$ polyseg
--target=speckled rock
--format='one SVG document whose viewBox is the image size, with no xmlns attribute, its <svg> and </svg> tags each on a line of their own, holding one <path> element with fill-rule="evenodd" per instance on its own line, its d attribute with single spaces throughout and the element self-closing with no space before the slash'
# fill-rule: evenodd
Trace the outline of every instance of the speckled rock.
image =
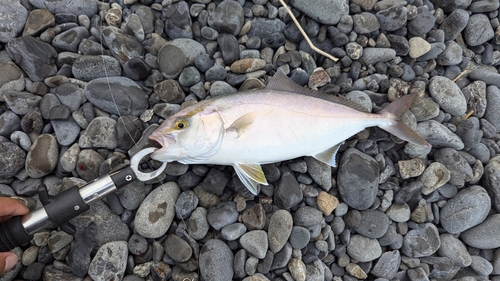
<svg viewBox="0 0 500 281">
<path fill-rule="evenodd" d="M 54 136 L 49 134 L 43 134 L 36 139 L 27 155 L 26 160 L 26 164 L 25 168 L 29 176 L 33 178 L 40 178 L 48 174 L 55 168 L 57 164 L 57 160 L 59 152 L 57 142 Z"/>
<path fill-rule="evenodd" d="M 234 256 L 231 250 L 223 240 L 213 239 L 205 243 L 201 249 L 199 258 L 200 272 L 203 278 L 208 281 L 228 281 L 232 280 L 234 272 L 233 269 L 233 264 Z"/>
</svg>

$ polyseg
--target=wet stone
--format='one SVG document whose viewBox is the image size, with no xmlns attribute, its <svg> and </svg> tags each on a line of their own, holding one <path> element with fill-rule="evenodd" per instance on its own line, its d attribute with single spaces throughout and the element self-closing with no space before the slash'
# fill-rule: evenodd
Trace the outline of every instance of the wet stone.
<svg viewBox="0 0 500 281">
<path fill-rule="evenodd" d="M 463 36 L 465 41 L 470 46 L 477 46 L 482 44 L 493 38 L 494 34 L 494 31 L 491 25 L 487 16 L 483 14 L 475 14 L 470 17 L 468 22 L 463 32 Z"/>
<path fill-rule="evenodd" d="M 380 257 L 382 253 L 382 250 L 377 240 L 376 239 L 368 238 L 358 234 L 356 234 L 351 237 L 350 242 L 347 246 L 347 252 L 352 258 L 361 262 L 368 262 L 376 259 Z"/>
<path fill-rule="evenodd" d="M 306 1 L 293 0 L 289 3 L 297 9 L 303 12 L 310 17 L 315 20 L 321 23 L 330 25 L 334 25 L 339 22 L 341 17 L 349 13 L 349 8 L 348 3 L 343 1 L 333 0 L 324 0 L 312 2 Z"/>
<path fill-rule="evenodd" d="M 232 1 L 223 1 L 211 12 L 209 16 L 207 21 L 208 25 L 214 28 L 222 33 L 227 33 L 231 34 L 236 35 L 240 32 L 243 26 L 244 22 L 244 14 L 243 7 L 239 3 Z"/>
<path fill-rule="evenodd" d="M 209 209 L 207 219 L 210 224 L 214 229 L 219 230 L 228 225 L 233 223 L 237 221 L 238 217 L 238 213 L 236 209 L 236 202 L 222 202 Z"/>
<path fill-rule="evenodd" d="M 191 248 L 187 242 L 176 235 L 173 234 L 169 234 L 166 239 L 164 247 L 167 254 L 174 260 L 178 262 L 184 262 L 188 261 L 191 257 L 192 253 L 192 249 Z"/>
<path fill-rule="evenodd" d="M 156 238 L 165 234 L 173 220 L 175 215 L 175 203 L 181 191 L 175 182 L 168 182 L 152 190 L 140 206 L 136 214 L 134 222 L 137 232 L 142 236 L 148 238 Z"/>
<path fill-rule="evenodd" d="M 84 27 L 81 26 L 77 26 L 61 33 L 55 36 L 52 41 L 52 45 L 59 50 L 63 51 L 72 52 L 77 52 L 80 42 L 85 38 L 89 36 L 88 30 Z"/>
<path fill-rule="evenodd" d="M 435 23 L 436 19 L 429 9 L 425 6 L 422 6 L 417 8 L 417 12 L 418 12 L 417 16 L 412 20 L 408 22 L 407 28 L 410 33 L 416 36 L 427 33 L 431 30 Z"/>
<path fill-rule="evenodd" d="M 360 210 L 368 209 L 375 201 L 378 188 L 379 176 L 379 167 L 375 159 L 355 149 L 347 149 L 343 154 L 340 160 L 339 165 L 338 177 L 337 181 L 340 194 L 344 202 L 351 207 Z"/>
<path fill-rule="evenodd" d="M 466 161 L 455 149 L 449 148 L 445 148 L 438 150 L 435 154 L 435 161 L 443 164 L 450 172 L 451 177 L 448 183 L 459 186 L 463 186 L 465 182 L 467 182 L 472 179 L 473 173 L 472 169 Z"/>
<path fill-rule="evenodd" d="M 241 245 L 249 254 L 254 256 L 259 259 L 263 259 L 266 255 L 268 247 L 267 233 L 262 230 L 254 230 L 246 233 L 242 236 L 239 241 Z"/>
<path fill-rule="evenodd" d="M 148 106 L 148 96 L 135 82 L 128 78 L 124 77 L 109 77 L 107 78 L 100 78 L 92 80 L 85 86 L 84 93 L 88 100 L 95 106 L 107 112 L 119 115 L 133 115 L 138 116 L 146 110 Z"/>
<path fill-rule="evenodd" d="M 58 152 L 58 146 L 55 137 L 49 134 L 43 134 L 36 139 L 27 155 L 26 160 L 26 170 L 29 176 L 33 178 L 39 178 L 44 176 L 48 174 L 55 168 L 57 164 Z"/>
<path fill-rule="evenodd" d="M 169 38 L 173 39 L 182 38 L 193 38 L 192 25 L 192 21 L 189 12 L 189 8 L 188 4 L 184 1 L 180 1 L 180 2 L 167 6 L 163 12 L 166 17 L 165 27 L 165 31 Z"/>
<path fill-rule="evenodd" d="M 78 143 L 81 148 L 99 148 L 116 149 L 118 140 L 117 139 L 115 127 L 116 127 L 116 122 L 114 119 L 107 117 L 98 117 L 93 119 L 81 136 Z"/>
<path fill-rule="evenodd" d="M 422 228 L 414 229 L 409 231 L 404 237 L 403 245 L 402 250 L 403 254 L 409 257 L 424 257 L 429 256 L 436 252 L 439 248 L 441 244 L 439 237 L 439 233 L 437 227 L 432 224 L 425 224 Z M 427 243 L 419 243 L 419 241 L 427 241 Z"/>
<path fill-rule="evenodd" d="M 114 279 L 121 280 L 123 277 L 125 272 L 128 253 L 128 249 L 126 241 L 114 241 L 106 244 L 100 247 L 92 261 L 89 268 L 89 276 L 95 280 L 103 280 Z"/>
<path fill-rule="evenodd" d="M 358 233 L 369 238 L 374 238 L 376 239 L 382 237 L 387 231 L 390 222 L 386 214 L 380 211 L 376 210 L 368 210 L 364 211 L 350 210 L 345 216 L 345 222 L 347 226 L 348 226 Z"/>
<path fill-rule="evenodd" d="M 380 24 L 380 29 L 388 31 L 393 31 L 403 27 L 407 20 L 407 10 L 405 6 L 397 5 L 385 10 L 379 11 L 375 14 Z"/>
<path fill-rule="evenodd" d="M 269 246 L 270 250 L 277 254 L 280 250 L 284 247 L 290 236 L 292 231 L 293 224 L 293 220 L 291 215 L 288 211 L 284 210 L 278 210 L 272 215 L 270 220 L 267 234 L 268 236 Z"/>
<path fill-rule="evenodd" d="M 234 256 L 230 248 L 221 240 L 216 239 L 212 239 L 205 243 L 200 251 L 199 264 L 201 276 L 206 280 L 232 280 L 234 272 L 233 267 Z"/>
<path fill-rule="evenodd" d="M 194 40 L 186 38 L 179 38 L 171 41 L 166 44 L 159 50 L 157 55 L 159 68 L 161 72 L 165 74 L 167 78 L 174 78 L 178 76 L 182 71 L 186 67 L 194 64 L 196 58 L 201 55 L 206 54 L 205 48 L 198 42 Z"/>
<path fill-rule="evenodd" d="M 239 238 L 245 233 L 247 232 L 247 229 L 243 223 L 234 223 L 224 227 L 221 229 L 221 233 L 222 237 L 228 241 L 233 241 Z"/>
<path fill-rule="evenodd" d="M 464 96 L 462 92 L 458 86 L 450 80 L 441 76 L 437 76 L 432 78 L 429 87 L 429 91 L 434 100 L 438 103 L 443 110 L 451 114 L 456 116 L 460 116 L 464 115 L 467 108 L 467 104 Z"/>
<path fill-rule="evenodd" d="M 500 238 L 497 234 L 500 229 L 500 214 L 495 214 L 485 219 L 485 221 L 478 225 L 472 228 L 461 233 L 461 238 L 463 242 L 469 246 L 474 247 L 480 249 L 492 249 L 500 247 Z"/>
<path fill-rule="evenodd" d="M 205 208 L 201 207 L 197 207 L 192 213 L 189 219 L 188 224 L 188 231 L 190 235 L 193 239 L 198 240 L 204 238 L 208 231 L 210 227 L 210 226 L 206 218 L 207 214 L 207 212 Z"/>
<path fill-rule="evenodd" d="M 433 120 L 428 120 L 417 124 L 417 128 L 414 130 L 418 133 L 432 145 L 437 148 L 448 147 L 460 150 L 464 148 L 464 144 L 458 135 L 452 132 L 446 127 L 438 122 Z"/>
<path fill-rule="evenodd" d="M 452 260 L 455 265 L 462 267 L 466 267 L 470 265 L 472 261 L 471 256 L 467 251 L 466 246 L 456 237 L 451 234 L 447 233 L 440 234 L 441 246 L 438 251 L 439 256 L 447 257 Z"/>
</svg>

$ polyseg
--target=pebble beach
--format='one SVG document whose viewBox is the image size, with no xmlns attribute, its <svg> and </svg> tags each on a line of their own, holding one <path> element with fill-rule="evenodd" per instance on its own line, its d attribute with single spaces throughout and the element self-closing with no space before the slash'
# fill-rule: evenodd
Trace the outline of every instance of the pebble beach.
<svg viewBox="0 0 500 281">
<path fill-rule="evenodd" d="M 269 184 L 255 196 L 241 183 L 231 166 L 170 164 L 159 178 L 146 182 L 136 181 L 92 204 L 89 211 L 71 220 L 77 232 L 70 235 L 59 228 L 40 231 L 29 244 L 12 250 L 20 257 L 16 267 L 0 276 L 0 281 L 22 280 L 229 281 L 284 281 L 425 280 L 500 281 L 500 0 L 285 0 L 313 45 L 334 57 L 336 61 L 314 51 L 279 0 L 110 0 L 0 0 L 0 196 L 16 197 L 33 210 L 42 207 L 38 194 L 39 184 L 46 184 L 49 195 L 56 195 L 75 185 L 82 186 L 129 163 L 130 157 L 144 147 L 155 146 L 147 137 L 169 116 L 198 101 L 263 87 L 280 68 L 297 84 L 318 91 L 347 98 L 375 114 L 400 96 L 413 93 L 421 94 L 401 119 L 433 145 L 427 150 L 405 142 L 378 128 L 368 128 L 343 142 L 337 155 L 337 167 L 331 167 L 309 156 L 262 166 Z M 158 168 L 161 163 L 152 161 L 144 169 Z"/>
</svg>

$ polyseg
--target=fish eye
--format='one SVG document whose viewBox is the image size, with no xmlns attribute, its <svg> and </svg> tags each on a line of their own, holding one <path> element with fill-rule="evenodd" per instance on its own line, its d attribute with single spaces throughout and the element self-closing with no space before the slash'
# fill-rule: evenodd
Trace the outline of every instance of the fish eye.
<svg viewBox="0 0 500 281">
<path fill-rule="evenodd" d="M 174 127 L 177 129 L 182 129 L 187 127 L 188 125 L 188 124 L 187 120 L 183 119 L 180 119 L 175 122 Z"/>
</svg>

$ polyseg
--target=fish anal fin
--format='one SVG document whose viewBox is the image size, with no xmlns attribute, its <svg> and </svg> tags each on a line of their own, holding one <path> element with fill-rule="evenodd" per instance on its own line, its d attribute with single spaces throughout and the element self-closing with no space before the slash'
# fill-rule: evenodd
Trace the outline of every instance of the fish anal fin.
<svg viewBox="0 0 500 281">
<path fill-rule="evenodd" d="M 317 160 L 326 164 L 333 167 L 336 167 L 336 155 L 340 146 L 340 143 L 339 143 L 330 148 L 315 155 L 312 155 L 313 158 L 317 159 Z"/>
<path fill-rule="evenodd" d="M 236 173 L 240 179 L 243 184 L 249 189 L 249 191 L 256 195 L 258 194 L 258 184 L 268 185 L 267 181 L 260 165 L 258 164 L 240 164 L 238 163 L 233 165 Z"/>
<path fill-rule="evenodd" d="M 256 112 L 250 112 L 240 117 L 233 122 L 227 129 L 227 131 L 236 132 L 237 132 L 238 137 L 241 136 L 245 129 L 246 128 L 252 124 L 258 115 L 258 113 Z"/>
<path fill-rule="evenodd" d="M 282 69 L 278 69 L 276 73 L 269 81 L 266 87 L 267 90 L 271 90 L 289 92 L 300 94 L 317 98 L 321 99 L 342 105 L 349 107 L 362 112 L 368 112 L 364 107 L 357 103 L 340 96 L 336 96 L 324 93 L 319 91 L 315 91 L 308 88 L 303 87 L 295 83 L 290 79 L 286 75 Z"/>
</svg>

